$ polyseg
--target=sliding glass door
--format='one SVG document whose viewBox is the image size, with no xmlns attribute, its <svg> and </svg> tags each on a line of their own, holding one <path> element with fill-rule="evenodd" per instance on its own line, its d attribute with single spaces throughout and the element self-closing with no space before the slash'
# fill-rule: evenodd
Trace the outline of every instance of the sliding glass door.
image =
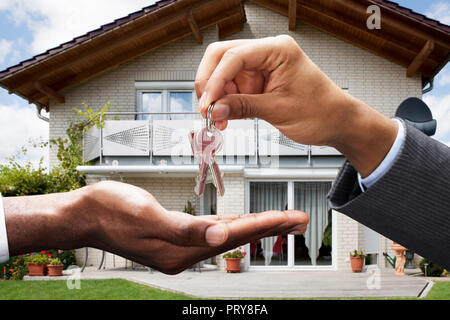
<svg viewBox="0 0 450 320">
<path fill-rule="evenodd" d="M 284 235 L 262 239 L 249 245 L 248 252 L 251 267 L 278 266 L 290 267 L 315 266 L 332 266 L 332 223 L 331 212 L 328 207 L 327 195 L 331 187 L 331 182 L 263 181 L 249 182 L 249 213 L 256 213 L 271 210 L 283 210 L 294 209 L 306 212 L 310 219 L 307 232 L 302 236 Z"/>
<path fill-rule="evenodd" d="M 307 213 L 310 219 L 307 231 L 304 235 L 295 236 L 295 265 L 331 265 L 331 226 L 331 213 L 328 208 L 327 195 L 331 187 L 331 183 L 325 182 L 294 182 L 294 209 L 303 211 Z"/>
<path fill-rule="evenodd" d="M 287 192 L 288 186 L 286 182 L 252 182 L 250 185 L 250 213 L 255 213 L 273 210 L 287 210 L 288 206 L 288 196 Z M 287 236 L 280 236 L 276 237 L 269 237 L 250 244 L 250 265 L 255 266 L 262 266 L 287 265 Z"/>
</svg>

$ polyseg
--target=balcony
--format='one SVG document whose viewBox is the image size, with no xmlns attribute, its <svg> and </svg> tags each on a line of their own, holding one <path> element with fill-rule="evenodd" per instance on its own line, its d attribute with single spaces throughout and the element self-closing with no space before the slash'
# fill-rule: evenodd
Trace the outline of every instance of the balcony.
<svg viewBox="0 0 450 320">
<path fill-rule="evenodd" d="M 103 128 L 93 127 L 86 131 L 83 138 L 83 158 L 85 162 L 90 162 L 95 166 L 133 167 L 166 166 L 177 166 L 181 170 L 194 171 L 198 170 L 192 152 L 188 137 L 189 131 L 200 129 L 203 125 L 204 121 L 198 113 L 183 112 L 177 113 L 152 113 L 118 112 L 106 114 L 107 118 L 128 118 L 128 120 L 106 120 Z M 267 159 L 277 159 L 281 164 L 296 161 L 311 165 L 312 159 L 323 158 L 342 160 L 341 154 L 334 148 L 302 145 L 293 141 L 285 136 L 278 130 L 265 121 L 257 120 L 239 120 L 231 121 L 228 128 L 223 132 L 224 138 L 224 145 L 222 151 L 217 154 L 217 160 L 227 171 L 227 166 L 264 167 Z M 129 120 L 134 119 L 148 118 L 148 120 Z M 187 118 L 183 120 L 168 120 L 181 118 Z M 159 120 L 152 120 L 155 116 Z"/>
</svg>

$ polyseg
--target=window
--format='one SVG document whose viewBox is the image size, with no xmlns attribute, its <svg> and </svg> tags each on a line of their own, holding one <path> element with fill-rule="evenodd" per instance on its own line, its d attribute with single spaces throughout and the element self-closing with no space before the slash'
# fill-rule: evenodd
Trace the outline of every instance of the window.
<svg viewBox="0 0 450 320">
<path fill-rule="evenodd" d="M 137 112 L 152 113 L 157 113 L 153 115 L 140 115 L 135 118 L 141 120 L 173 120 L 194 119 L 194 115 L 190 114 L 169 114 L 172 113 L 187 113 L 194 112 L 195 96 L 195 92 L 193 87 L 193 83 L 179 82 L 145 82 L 145 83 L 136 83 L 137 93 Z"/>
</svg>

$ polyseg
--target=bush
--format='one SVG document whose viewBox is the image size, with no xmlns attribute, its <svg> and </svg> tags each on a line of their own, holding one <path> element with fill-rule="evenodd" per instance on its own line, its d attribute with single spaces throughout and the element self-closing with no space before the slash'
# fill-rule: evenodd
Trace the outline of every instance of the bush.
<svg viewBox="0 0 450 320">
<path fill-rule="evenodd" d="M 358 251 L 359 250 L 355 250 L 352 252 L 350 252 L 350 256 L 356 258 L 366 258 L 366 256 L 362 250 Z"/>
<path fill-rule="evenodd" d="M 56 266 L 62 265 L 62 263 L 60 259 L 56 258 L 51 258 L 49 261 L 49 265 Z"/>
<path fill-rule="evenodd" d="M 60 260 L 63 265 L 65 270 L 72 266 L 76 265 L 75 251 L 73 250 L 50 250 L 48 251 L 51 255 L 51 256 L 56 258 Z"/>
<path fill-rule="evenodd" d="M 446 271 L 446 270 L 441 267 L 440 266 L 433 263 L 427 259 L 423 259 L 419 262 L 419 266 L 421 270 L 424 274 L 425 276 L 440 277 L 447 272 Z M 427 274 L 425 274 L 425 264 L 428 264 L 427 269 Z"/>
<path fill-rule="evenodd" d="M 0 264 L 0 273 L 1 279 L 6 280 L 22 280 L 24 276 L 28 274 L 28 269 L 25 260 L 23 256 L 18 256 L 20 257 L 13 257 L 9 259 L 6 263 Z"/>
<path fill-rule="evenodd" d="M 44 264 L 49 262 L 49 258 L 47 255 L 39 254 L 35 254 L 28 256 L 25 258 L 25 262 L 29 263 L 33 263 L 39 265 Z"/>
<path fill-rule="evenodd" d="M 241 246 L 238 250 L 232 251 L 229 252 L 223 255 L 223 258 L 226 259 L 243 259 L 246 255 L 247 254 L 240 249 L 242 249 Z"/>
</svg>

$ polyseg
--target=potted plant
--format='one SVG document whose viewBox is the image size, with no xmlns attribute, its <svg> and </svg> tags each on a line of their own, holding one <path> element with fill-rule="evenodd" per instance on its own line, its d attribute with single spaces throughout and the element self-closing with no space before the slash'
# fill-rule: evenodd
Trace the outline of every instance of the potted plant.
<svg viewBox="0 0 450 320">
<path fill-rule="evenodd" d="M 237 273 L 241 272 L 241 261 L 246 255 L 246 253 L 242 251 L 242 247 L 240 247 L 240 248 L 234 251 L 229 252 L 223 255 L 224 260 L 225 258 L 228 273 Z"/>
<path fill-rule="evenodd" d="M 352 271 L 356 273 L 357 272 L 362 272 L 363 267 L 366 256 L 361 249 L 360 251 L 354 250 L 354 252 L 349 254 L 351 255 L 350 256 Z"/>
<path fill-rule="evenodd" d="M 45 273 L 46 265 L 48 262 L 48 255 L 37 254 L 36 255 L 32 255 L 27 257 L 26 260 L 28 268 L 29 274 L 29 276 L 45 276 Z"/>
<path fill-rule="evenodd" d="M 51 276 L 62 276 L 63 274 L 63 265 L 60 259 L 58 258 L 51 258 L 48 264 L 48 275 Z"/>
</svg>

